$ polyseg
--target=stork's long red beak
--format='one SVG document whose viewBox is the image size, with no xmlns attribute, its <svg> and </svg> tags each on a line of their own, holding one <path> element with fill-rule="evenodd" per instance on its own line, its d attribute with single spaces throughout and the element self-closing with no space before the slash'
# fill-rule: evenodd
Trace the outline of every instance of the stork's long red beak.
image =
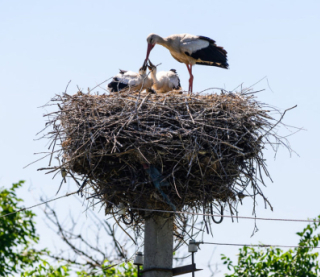
<svg viewBox="0 0 320 277">
<path fill-rule="evenodd" d="M 149 55 L 151 51 L 155 45 L 156 44 L 148 44 L 147 53 L 145 61 L 147 62 L 148 58 L 149 60 Z"/>
</svg>

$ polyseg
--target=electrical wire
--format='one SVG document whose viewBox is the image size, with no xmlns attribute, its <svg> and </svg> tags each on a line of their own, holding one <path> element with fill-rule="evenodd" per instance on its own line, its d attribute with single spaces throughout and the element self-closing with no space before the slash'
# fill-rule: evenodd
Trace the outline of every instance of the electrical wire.
<svg viewBox="0 0 320 277">
<path fill-rule="evenodd" d="M 307 248 L 320 249 L 320 247 L 304 246 L 299 246 L 301 245 L 295 246 L 280 245 L 260 244 L 237 244 L 225 243 L 203 242 L 199 242 L 199 244 L 207 244 L 224 246 L 257 247 L 261 247 L 265 248 L 269 247 L 294 248 Z M 22 211 L 34 208 L 35 207 L 70 196 L 79 192 L 79 190 L 72 192 L 62 196 L 46 201 L 29 207 L 23 208 L 13 212 L 0 216 L 2 218 Z M 313 220 L 290 219 L 261 218 L 253 217 L 249 217 L 237 216 L 237 218 L 250 219 L 265 220 L 284 221 L 291 222 L 320 222 L 320 221 L 315 219 Z M 212 216 L 212 214 L 202 213 L 184 212 L 160 210 L 151 209 L 147 209 L 131 208 L 132 210 L 136 210 L 156 212 L 172 213 L 177 214 L 182 214 L 201 215 Z M 132 260 L 134 255 L 136 254 L 138 250 L 129 258 L 124 261 L 126 262 Z M 112 267 L 119 265 L 122 262 L 109 266 Z M 223 215 L 223 217 L 235 217 L 231 216 Z"/>
<path fill-rule="evenodd" d="M 297 222 L 306 222 L 311 223 L 316 222 L 320 222 L 320 219 L 293 219 L 273 218 L 269 218 L 255 217 L 241 216 L 227 215 L 223 215 L 216 213 L 213 214 L 209 213 L 197 213 L 185 211 L 171 211 L 163 210 L 151 209 L 133 208 L 129 208 L 132 210 L 148 211 L 153 212 L 160 212 L 165 213 L 180 214 L 199 215 L 210 216 L 214 215 L 218 215 L 221 217 L 237 218 L 244 219 L 264 220 L 271 221 L 278 221 Z"/>
<path fill-rule="evenodd" d="M 265 248 L 269 247 L 273 247 L 290 248 L 306 248 L 319 249 L 320 247 L 306 246 L 299 246 L 301 245 L 296 246 L 278 245 L 260 244 L 240 244 L 222 243 L 204 242 L 198 242 L 201 244 L 209 244 L 216 245 L 233 246 L 239 246 L 244 247 L 242 246 L 251 247 L 265 247 Z"/>
<path fill-rule="evenodd" d="M 296 219 L 274 218 L 267 218 L 257 217 L 239 216 L 227 215 L 223 215 L 216 213 L 210 214 L 212 213 L 199 213 L 184 211 L 171 211 L 154 209 L 132 208 L 129 209 L 134 210 L 142 211 L 157 212 L 167 213 L 178 214 L 183 214 L 196 215 L 209 216 L 218 215 L 221 217 L 225 217 L 232 218 L 261 220 L 270 221 L 275 221 L 296 222 L 303 222 L 310 223 L 319 222 L 320 224 L 320 219 Z M 43 205 L 50 202 L 70 196 L 79 192 L 79 190 L 75 191 L 67 194 L 38 204 L 24 208 L 18 210 L 7 214 L 1 215 L 0 218 L 6 217 L 6 216 L 17 213 L 22 211 L 31 209 L 38 206 Z"/>
<path fill-rule="evenodd" d="M 43 202 L 40 203 L 29 207 L 19 209 L 19 210 L 9 213 L 5 214 L 6 215 L 1 215 L 0 218 L 2 218 L 19 212 L 31 209 L 38 206 L 43 205 L 50 202 L 66 197 L 67 197 L 79 192 L 79 190 L 69 193 L 67 193 L 67 194 L 50 200 Z"/>
</svg>

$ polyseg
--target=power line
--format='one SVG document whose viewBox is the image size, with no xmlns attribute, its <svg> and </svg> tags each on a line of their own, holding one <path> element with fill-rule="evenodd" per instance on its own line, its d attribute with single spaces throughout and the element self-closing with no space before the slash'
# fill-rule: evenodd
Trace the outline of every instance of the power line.
<svg viewBox="0 0 320 277">
<path fill-rule="evenodd" d="M 29 207 L 23 208 L 13 212 L 0 216 L 0 218 L 2 218 L 10 215 L 13 214 L 26 210 L 28 210 L 41 205 L 57 200 L 62 198 L 67 197 L 74 194 L 79 192 L 79 190 L 76 191 L 71 193 L 67 193 L 67 194 L 50 200 L 43 202 L 40 203 Z"/>
<path fill-rule="evenodd" d="M 273 218 L 267 218 L 257 217 L 239 216 L 225 215 L 206 213 L 197 213 L 185 211 L 169 211 L 165 210 L 149 209 L 135 208 L 131 208 L 129 209 L 136 210 L 146 211 L 155 212 L 169 213 L 176 214 L 184 214 L 197 215 L 212 216 L 225 217 L 232 218 L 251 219 L 258 220 L 277 221 L 297 222 L 306 222 L 311 223 L 316 222 L 320 222 L 320 220 L 318 219 L 293 219 Z"/>
<path fill-rule="evenodd" d="M 267 248 L 268 247 L 273 247 L 290 248 L 311 248 L 313 249 L 320 248 L 320 247 L 306 246 L 299 246 L 301 245 L 296 246 L 278 245 L 260 244 L 240 244 L 222 243 L 204 242 L 200 242 L 200 244 L 211 244 L 216 245 L 233 246 L 239 246 L 244 247 L 242 246 L 253 247 L 263 247 Z"/>
<path fill-rule="evenodd" d="M 198 242 L 201 244 L 207 244 L 224 246 L 257 247 L 263 247 L 265 248 L 270 247 L 293 248 L 307 248 L 320 249 L 320 247 L 300 246 L 301 245 L 295 246 L 280 245 L 260 244 L 237 244 L 225 243 L 203 242 Z M 1 218 L 26 210 L 51 202 L 70 196 L 79 192 L 79 190 L 72 192 L 67 194 L 35 205 L 20 209 L 16 211 L 0 216 Z M 320 221 L 315 219 L 313 220 L 291 219 L 285 219 L 265 218 L 251 217 L 237 216 L 237 218 L 249 219 L 266 220 L 272 221 L 305 222 L 320 222 Z M 153 209 L 149 209 L 131 208 L 133 210 L 149 211 L 154 212 L 158 212 L 178 214 L 183 214 L 200 215 L 211 216 L 214 214 L 202 213 L 184 212 L 160 210 Z M 132 260 L 134 255 L 132 255 L 129 259 L 125 259 L 124 262 Z M 110 268 L 119 265 L 121 262 L 110 266 Z M 234 217 L 236 216 L 218 215 L 224 217 Z"/>
<path fill-rule="evenodd" d="M 184 211 L 172 211 L 153 209 L 133 208 L 129 208 L 132 210 L 156 212 L 168 213 L 177 214 L 201 215 L 204 216 L 215 216 L 231 218 L 248 219 L 260 220 L 273 221 L 297 222 L 305 222 L 309 223 L 318 222 L 320 223 L 320 219 L 294 219 L 272 218 L 253 217 L 243 216 L 222 215 L 215 213 L 216 214 L 206 213 L 199 213 Z M 67 194 L 38 204 L 24 208 L 18 210 L 1 216 L 0 217 L 1 218 L 5 217 L 9 215 L 17 213 L 22 211 L 31 209 L 38 206 L 43 205 L 47 203 L 52 202 L 59 199 L 70 196 L 79 192 L 79 190 L 75 191 Z"/>
</svg>

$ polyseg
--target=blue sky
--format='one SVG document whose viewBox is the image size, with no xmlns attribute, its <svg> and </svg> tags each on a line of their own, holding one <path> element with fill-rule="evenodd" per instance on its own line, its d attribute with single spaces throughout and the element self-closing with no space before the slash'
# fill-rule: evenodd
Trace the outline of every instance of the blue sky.
<svg viewBox="0 0 320 277">
<path fill-rule="evenodd" d="M 211 67 L 194 66 L 194 92 L 211 87 L 221 87 L 231 90 L 241 84 L 248 87 L 267 75 L 272 92 L 268 86 L 266 79 L 255 85 L 255 89 L 267 89 L 257 95 L 259 100 L 284 110 L 297 104 L 297 108 L 286 115 L 285 123 L 306 129 L 290 138 L 291 146 L 299 155 L 291 155 L 281 148 L 275 161 L 271 151 L 266 150 L 267 163 L 274 182 L 268 182 L 264 191 L 274 207 L 274 212 L 264 209 L 263 205 L 259 205 L 257 211 L 259 216 L 283 218 L 304 218 L 317 216 L 320 212 L 318 197 L 320 191 L 318 173 L 320 152 L 319 147 L 319 91 L 320 1 L 302 1 L 211 1 L 166 1 L 83 1 L 32 1 L 0 1 L 0 81 L 1 96 L 0 107 L 0 124 L 1 128 L 0 145 L 2 156 L 0 163 L 0 186 L 8 186 L 13 182 L 24 179 L 28 182 L 21 195 L 27 199 L 27 204 L 33 204 L 39 201 L 38 196 L 43 194 L 53 197 L 59 185 L 59 180 L 54 180 L 35 169 L 47 165 L 46 161 L 40 162 L 25 169 L 23 167 L 37 158 L 33 153 L 46 151 L 46 141 L 34 141 L 35 135 L 44 125 L 44 110 L 38 108 L 56 94 L 63 92 L 70 79 L 69 93 L 75 93 L 77 85 L 85 90 L 116 74 L 118 69 L 137 70 L 141 66 L 146 53 L 146 38 L 149 33 L 156 33 L 163 36 L 179 33 L 187 33 L 208 36 L 228 51 L 229 70 Z M 295 233 L 304 227 L 305 223 L 258 222 L 259 232 L 250 239 L 254 222 L 243 220 L 235 223 L 225 220 L 224 224 L 213 226 L 214 238 L 206 237 L 209 241 L 237 243 L 297 244 Z M 167 70 L 174 68 L 178 71 L 183 88 L 188 87 L 188 73 L 185 65 L 177 63 L 165 48 L 156 45 L 150 56 L 153 63 L 162 63 L 158 70 Z M 42 246 L 49 245 L 52 241 L 44 223 L 39 209 L 35 211 L 40 214 L 38 220 Z M 200 267 L 205 268 L 213 248 L 204 245 L 196 257 Z M 213 259 L 219 262 L 219 253 L 234 255 L 238 248 L 218 246 Z M 246 199 L 241 209 L 241 215 L 251 215 L 252 203 Z M 67 199 L 57 203 L 58 207 L 69 207 L 75 200 Z M 288 134 L 287 130 L 279 128 L 280 134 Z M 85 209 L 79 205 L 75 208 L 77 212 Z M 71 183 L 69 189 L 74 191 L 75 185 Z M 32 192 L 26 189 L 32 185 Z"/>
</svg>

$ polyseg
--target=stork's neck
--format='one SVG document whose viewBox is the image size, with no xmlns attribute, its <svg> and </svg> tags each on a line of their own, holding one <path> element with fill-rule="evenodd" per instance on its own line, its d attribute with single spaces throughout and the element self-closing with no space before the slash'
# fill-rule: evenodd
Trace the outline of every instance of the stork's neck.
<svg viewBox="0 0 320 277">
<path fill-rule="evenodd" d="M 164 38 L 160 36 L 158 36 L 157 39 L 156 43 L 165 47 L 168 48 L 170 43 L 168 39 L 166 38 Z"/>
<path fill-rule="evenodd" d="M 154 84 L 158 83 L 158 81 L 156 75 L 157 74 L 156 70 L 154 70 L 150 72 L 151 77 L 154 83 Z"/>
</svg>

